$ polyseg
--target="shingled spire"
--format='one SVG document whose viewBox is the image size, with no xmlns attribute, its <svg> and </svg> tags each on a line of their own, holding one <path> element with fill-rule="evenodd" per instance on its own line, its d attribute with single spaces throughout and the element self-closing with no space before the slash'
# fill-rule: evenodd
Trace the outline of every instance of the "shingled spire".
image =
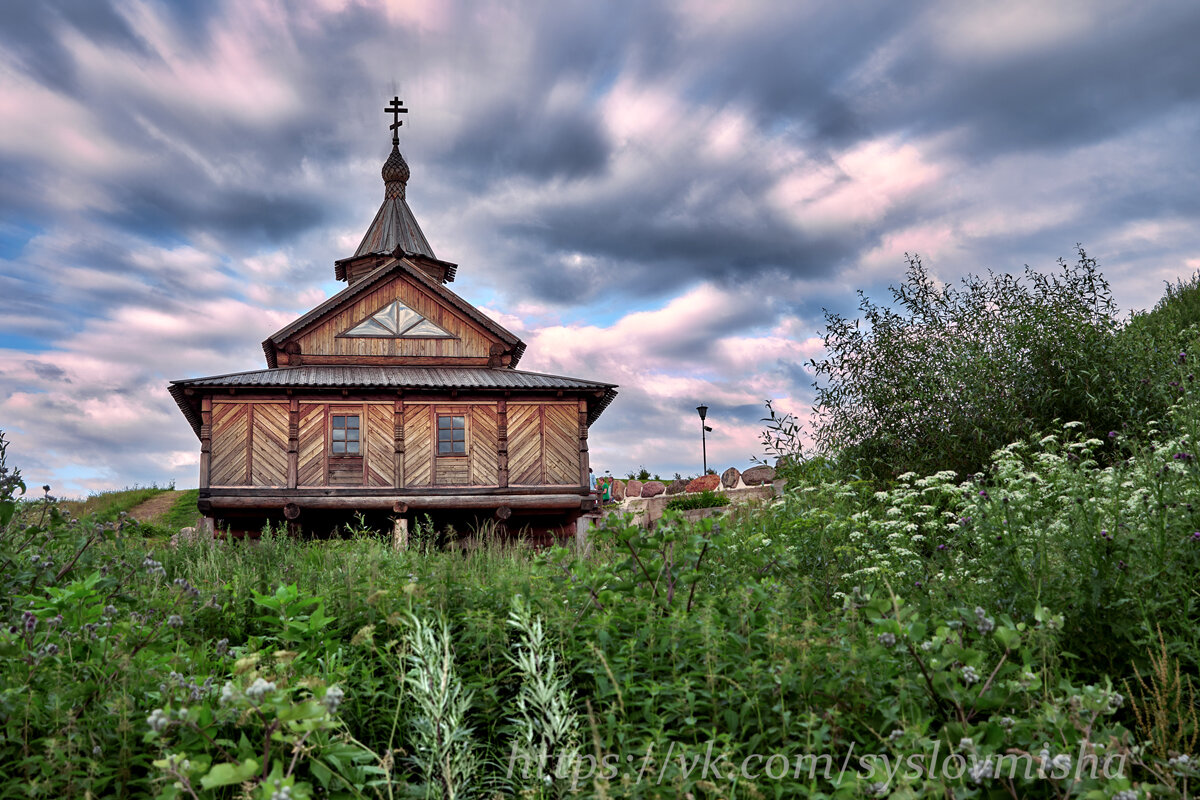
<svg viewBox="0 0 1200 800">
<path fill-rule="evenodd" d="M 393 254 L 398 248 L 407 254 L 436 258 L 428 242 L 405 199 L 406 185 L 410 176 L 409 166 L 399 151 L 398 129 L 403 124 L 398 115 L 407 112 L 399 98 L 395 97 L 385 112 L 393 115 L 393 123 L 390 127 L 393 132 L 392 151 L 381 169 L 385 187 L 385 196 L 383 202 L 354 255 L 352 259 L 374 254 Z"/>
</svg>

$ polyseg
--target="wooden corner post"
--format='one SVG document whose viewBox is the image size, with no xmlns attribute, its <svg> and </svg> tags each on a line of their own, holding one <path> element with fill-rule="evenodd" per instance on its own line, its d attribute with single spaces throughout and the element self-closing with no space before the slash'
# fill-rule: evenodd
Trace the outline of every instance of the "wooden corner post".
<svg viewBox="0 0 1200 800">
<path fill-rule="evenodd" d="M 402 488 L 405 484 L 405 445 L 404 422 L 405 409 L 403 399 L 397 399 L 394 404 L 394 488 Z"/>
<path fill-rule="evenodd" d="M 590 485 L 589 476 L 590 463 L 588 441 L 588 413 L 586 400 L 580 399 L 579 404 L 579 410 L 578 423 L 580 479 L 581 488 L 587 489 Z"/>
<path fill-rule="evenodd" d="M 502 488 L 509 487 L 508 439 L 508 429 L 507 406 L 506 400 L 500 399 L 497 405 L 497 446 L 498 486 Z"/>
<path fill-rule="evenodd" d="M 210 395 L 204 395 L 201 400 L 201 420 L 200 435 L 201 445 L 199 475 L 199 489 L 209 489 L 210 483 L 212 432 L 212 400 Z"/>
<path fill-rule="evenodd" d="M 299 434 L 299 413 L 298 398 L 292 396 L 290 400 L 289 408 L 287 485 L 288 488 L 296 488 L 298 484 Z"/>
</svg>

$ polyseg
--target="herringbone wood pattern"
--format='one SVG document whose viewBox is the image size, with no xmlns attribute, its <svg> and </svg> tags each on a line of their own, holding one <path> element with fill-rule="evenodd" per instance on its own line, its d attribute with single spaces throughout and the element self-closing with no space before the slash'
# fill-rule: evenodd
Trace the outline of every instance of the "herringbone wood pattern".
<svg viewBox="0 0 1200 800">
<path fill-rule="evenodd" d="M 210 475 L 210 486 L 243 486 L 249 484 L 249 461 L 247 453 L 251 412 L 248 403 L 213 403 L 212 418 L 212 441 Z"/>
</svg>

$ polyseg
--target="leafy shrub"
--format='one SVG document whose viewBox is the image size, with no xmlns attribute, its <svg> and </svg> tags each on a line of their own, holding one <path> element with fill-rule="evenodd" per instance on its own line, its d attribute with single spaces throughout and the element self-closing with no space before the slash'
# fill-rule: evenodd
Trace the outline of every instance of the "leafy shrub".
<svg viewBox="0 0 1200 800">
<path fill-rule="evenodd" d="M 860 321 L 826 312 L 825 358 L 812 363 L 818 377 L 815 440 L 826 452 L 839 454 L 879 478 L 911 471 L 926 474 L 948 469 L 967 476 L 982 468 L 994 450 L 1052 425 L 1055 419 L 1081 421 L 1089 431 L 1119 430 L 1130 414 L 1130 398 L 1113 393 L 1126 362 L 1124 350 L 1115 346 L 1116 311 L 1108 285 L 1094 261 L 1080 247 L 1075 265 L 1060 260 L 1058 273 L 1042 274 L 1027 267 L 1023 279 L 1003 274 L 967 275 L 959 287 L 939 285 L 917 256 L 909 257 L 905 282 L 891 290 L 894 307 L 879 306 L 860 292 Z"/>
<path fill-rule="evenodd" d="M 705 490 L 701 492 L 682 495 L 669 500 L 665 505 L 666 509 L 681 511 L 725 506 L 730 503 L 730 499 L 725 494 L 716 492 L 712 490 Z"/>
</svg>

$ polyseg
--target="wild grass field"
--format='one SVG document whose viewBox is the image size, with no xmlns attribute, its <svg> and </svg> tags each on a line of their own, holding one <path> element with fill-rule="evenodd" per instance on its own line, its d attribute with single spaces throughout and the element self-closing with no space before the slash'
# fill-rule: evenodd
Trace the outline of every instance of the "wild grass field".
<svg viewBox="0 0 1200 800">
<path fill-rule="evenodd" d="M 929 284 L 917 263 L 890 312 L 865 305 L 874 339 L 830 320 L 815 455 L 800 451 L 794 420 L 770 414 L 763 442 L 778 455 L 789 486 L 779 501 L 690 525 L 671 515 L 652 533 L 611 518 L 584 553 L 561 547 L 538 552 L 488 539 L 473 551 L 392 550 L 382 535 L 362 528 L 335 542 L 289 539 L 268 531 L 259 542 L 166 543 L 186 508 L 158 527 L 43 498 L 21 499 L 19 473 L 0 471 L 0 797 L 305 798 L 309 797 L 1102 798 L 1192 797 L 1199 781 L 1195 684 L 1200 663 L 1200 391 L 1193 378 L 1200 352 L 1200 281 L 1173 286 L 1153 312 L 1117 321 L 1096 267 L 1081 253 L 1079 263 L 1019 284 L 981 279 L 959 293 Z"/>
</svg>

